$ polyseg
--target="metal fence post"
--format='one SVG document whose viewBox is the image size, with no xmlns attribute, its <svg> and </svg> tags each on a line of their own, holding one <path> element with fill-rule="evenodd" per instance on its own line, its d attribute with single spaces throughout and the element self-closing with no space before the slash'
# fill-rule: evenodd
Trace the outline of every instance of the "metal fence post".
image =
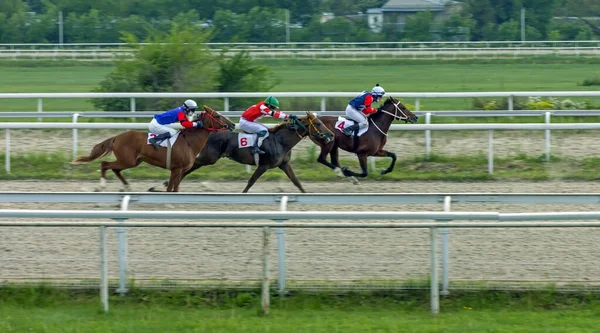
<svg viewBox="0 0 600 333">
<path fill-rule="evenodd" d="M 100 289 L 100 296 L 102 307 L 103 312 L 108 312 L 109 308 L 108 293 L 108 283 L 107 260 L 106 237 L 106 226 L 100 226 Z"/>
<path fill-rule="evenodd" d="M 322 97 L 321 100 L 321 112 L 325 112 L 326 110 L 326 97 Z"/>
<path fill-rule="evenodd" d="M 285 292 L 286 283 L 285 270 L 285 228 L 277 228 L 276 232 L 278 236 L 278 282 L 279 292 L 282 296 Z M 281 198 L 280 209 L 283 212 L 287 210 L 288 196 L 284 196 Z M 279 220 L 276 222 L 284 223 L 284 220 Z"/>
<path fill-rule="evenodd" d="M 38 98 L 37 109 L 38 112 L 41 113 L 43 112 L 43 105 L 42 98 Z M 42 122 L 42 118 L 38 118 L 38 121 Z"/>
<path fill-rule="evenodd" d="M 439 313 L 439 295 L 438 274 L 437 270 L 438 264 L 436 249 L 437 249 L 437 228 L 430 228 L 431 254 L 431 280 L 430 289 L 431 307 L 431 311 L 434 316 L 437 316 Z"/>
<path fill-rule="evenodd" d="M 511 111 L 515 110 L 514 109 L 514 100 L 512 95 L 508 97 L 508 109 Z"/>
<path fill-rule="evenodd" d="M 5 169 L 7 173 L 10 173 L 11 171 L 10 150 L 10 129 L 6 128 L 8 129 L 5 129 Z"/>
<path fill-rule="evenodd" d="M 263 266 L 262 289 L 261 306 L 264 314 L 268 314 L 270 309 L 270 300 L 269 261 L 269 227 L 263 227 Z"/>
<path fill-rule="evenodd" d="M 420 98 L 416 98 L 415 101 L 415 111 L 419 111 L 420 109 Z"/>
<path fill-rule="evenodd" d="M 249 175 L 251 172 L 251 166 L 250 165 L 246 165 L 246 171 Z"/>
<path fill-rule="evenodd" d="M 431 146 L 431 131 L 426 129 L 425 134 L 425 150 L 426 148 L 425 154 L 426 160 L 429 160 L 430 156 Z M 427 112 L 425 116 L 425 124 L 429 126 L 431 119 L 431 113 Z"/>
<path fill-rule="evenodd" d="M 493 135 L 493 130 L 489 130 L 489 139 L 488 158 L 488 172 L 491 176 L 493 174 L 494 164 L 494 159 L 493 154 L 494 156 L 493 147 L 493 139 L 494 133 Z"/>
<path fill-rule="evenodd" d="M 550 138 L 551 132 L 548 128 L 546 131 L 545 129 L 545 140 L 546 146 L 545 144 L 546 156 L 546 161 L 550 161 L 551 137 Z M 551 113 L 546 111 L 545 116 L 545 122 L 546 124 L 550 124 L 551 120 Z"/>
<path fill-rule="evenodd" d="M 135 97 L 131 97 L 130 100 L 130 111 L 132 112 L 136 112 L 136 102 Z"/>
<path fill-rule="evenodd" d="M 78 149 L 78 129 L 74 128 L 72 131 L 72 140 L 73 140 L 72 144 L 73 158 L 76 158 Z M 78 119 L 79 113 L 74 113 L 72 117 L 72 121 L 74 124 L 77 123 Z"/>
<path fill-rule="evenodd" d="M 128 261 L 127 238 L 126 227 L 117 227 L 116 230 L 118 238 L 118 257 L 119 279 L 119 286 L 116 291 L 123 296 L 128 292 L 127 285 Z M 131 198 L 130 195 L 125 195 L 121 202 L 121 211 L 125 211 L 128 210 L 128 206 Z M 125 222 L 127 219 L 117 219 L 118 222 Z"/>
<path fill-rule="evenodd" d="M 442 236 L 442 290 L 441 295 L 449 295 L 449 246 L 450 230 L 447 228 L 441 228 L 440 232 Z M 451 208 L 451 196 L 445 196 L 444 201 L 444 212 L 450 212 Z M 441 222 L 448 222 L 451 220 L 444 220 Z"/>
<path fill-rule="evenodd" d="M 224 111 L 226 112 L 230 111 L 229 108 L 230 108 L 230 104 L 229 97 L 225 97 L 224 100 Z"/>
</svg>

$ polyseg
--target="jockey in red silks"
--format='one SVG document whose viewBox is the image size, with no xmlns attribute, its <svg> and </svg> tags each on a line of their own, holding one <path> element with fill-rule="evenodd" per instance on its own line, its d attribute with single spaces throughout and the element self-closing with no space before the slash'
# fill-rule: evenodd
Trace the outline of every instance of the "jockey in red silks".
<svg viewBox="0 0 600 333">
<path fill-rule="evenodd" d="M 275 97 L 269 96 L 264 101 L 250 107 L 240 116 L 239 128 L 245 132 L 257 134 L 258 139 L 256 140 L 252 150 L 252 154 L 262 154 L 266 153 L 258 148 L 269 134 L 268 128 L 257 121 L 264 116 L 268 116 L 285 120 L 290 119 L 294 120 L 298 118 L 294 115 L 288 115 L 278 110 L 279 108 L 279 102 Z"/>
<path fill-rule="evenodd" d="M 344 134 L 351 135 L 356 130 L 360 130 L 368 126 L 368 122 L 367 117 L 371 114 L 376 112 L 377 110 L 371 107 L 373 102 L 379 102 L 385 93 L 385 90 L 378 84 L 373 88 L 371 92 L 364 92 L 350 101 L 345 111 L 347 117 L 356 122 L 357 123 L 344 129 Z"/>
<path fill-rule="evenodd" d="M 158 149 L 160 142 L 171 137 L 184 128 L 200 127 L 204 126 L 201 120 L 192 121 L 198 116 L 195 113 L 197 108 L 197 104 L 194 100 L 188 99 L 179 107 L 160 114 L 155 115 L 149 125 L 149 129 L 151 133 L 160 134 L 150 139 L 149 142 L 153 145 L 154 149 Z"/>
</svg>

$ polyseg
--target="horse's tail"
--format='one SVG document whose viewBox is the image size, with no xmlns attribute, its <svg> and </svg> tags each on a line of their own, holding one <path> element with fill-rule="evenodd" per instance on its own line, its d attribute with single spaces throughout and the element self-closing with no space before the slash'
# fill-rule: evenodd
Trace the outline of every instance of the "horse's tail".
<svg viewBox="0 0 600 333">
<path fill-rule="evenodd" d="M 112 152 L 112 147 L 116 137 L 112 137 L 94 146 L 89 156 L 80 156 L 75 159 L 70 163 L 74 164 L 81 164 L 90 162 L 96 159 L 107 155 Z"/>
</svg>

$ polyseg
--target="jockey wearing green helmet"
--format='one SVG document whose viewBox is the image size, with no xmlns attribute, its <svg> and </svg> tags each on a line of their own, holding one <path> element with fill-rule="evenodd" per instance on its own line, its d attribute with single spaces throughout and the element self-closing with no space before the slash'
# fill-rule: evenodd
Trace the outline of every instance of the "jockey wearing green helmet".
<svg viewBox="0 0 600 333">
<path fill-rule="evenodd" d="M 297 119 L 297 117 L 293 115 L 289 115 L 279 111 L 279 101 L 274 96 L 269 96 L 263 101 L 248 108 L 241 116 L 239 124 L 239 128 L 245 132 L 250 133 L 256 133 L 258 137 L 252 151 L 253 154 L 264 154 L 265 152 L 259 149 L 262 142 L 269 134 L 268 128 L 257 121 L 264 116 L 287 120 L 288 119 Z"/>
</svg>

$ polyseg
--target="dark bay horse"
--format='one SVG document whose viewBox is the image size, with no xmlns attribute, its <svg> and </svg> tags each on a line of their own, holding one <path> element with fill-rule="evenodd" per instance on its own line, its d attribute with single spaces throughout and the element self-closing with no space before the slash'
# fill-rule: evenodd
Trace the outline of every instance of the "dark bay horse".
<svg viewBox="0 0 600 333">
<path fill-rule="evenodd" d="M 269 130 L 271 134 L 265 139 L 261 147 L 266 153 L 259 158 L 259 164 L 242 193 L 246 193 L 253 185 L 267 170 L 277 167 L 281 169 L 301 192 L 306 193 L 293 171 L 290 163 L 291 155 L 291 149 L 305 137 L 310 136 L 313 141 L 326 143 L 332 141 L 334 135 L 312 112 L 306 112 L 306 116 L 298 117 L 295 123 L 291 121 L 281 124 Z M 249 165 L 255 165 L 255 160 L 250 148 L 238 148 L 238 133 L 223 132 L 212 134 L 196 159 L 192 168 L 188 170 L 183 174 L 182 178 L 199 168 L 203 166 L 215 164 L 221 158 L 226 157 L 239 163 Z M 173 178 L 164 184 L 169 185 Z M 156 190 L 152 187 L 150 191 Z"/>
<path fill-rule="evenodd" d="M 411 112 L 399 101 L 389 96 L 375 113 L 369 117 L 369 127 L 367 131 L 358 138 L 349 136 L 334 128 L 338 118 L 334 116 L 322 116 L 318 117 L 328 129 L 335 133 L 335 138 L 332 142 L 326 143 L 320 142 L 311 138 L 311 140 L 321 147 L 321 152 L 317 161 L 323 164 L 334 170 L 340 176 L 346 176 L 355 184 L 359 184 L 355 177 L 365 177 L 368 175 L 367 162 L 367 157 L 371 156 L 382 157 L 391 157 L 392 161 L 390 165 L 387 169 L 381 171 L 382 175 L 389 173 L 393 170 L 396 160 L 396 155 L 383 149 L 387 140 L 387 133 L 391 125 L 394 120 L 404 120 L 405 122 L 416 123 L 419 118 Z M 340 167 L 338 158 L 339 156 L 338 148 L 348 152 L 355 153 L 358 157 L 362 171 L 360 174 L 354 172 L 345 167 Z M 331 155 L 331 164 L 327 160 L 327 155 Z"/>
<path fill-rule="evenodd" d="M 81 156 L 72 161 L 73 164 L 87 163 L 114 152 L 116 160 L 112 162 L 102 161 L 101 166 L 100 191 L 106 186 L 106 170 L 111 169 L 123 183 L 125 190 L 129 190 L 129 184 L 121 174 L 122 170 L 136 167 L 143 162 L 166 169 L 168 164 L 166 147 L 155 150 L 152 145 L 147 144 L 147 132 L 131 130 L 110 138 L 94 146 L 89 156 Z M 235 124 L 225 117 L 205 105 L 200 117 L 203 123 L 203 127 L 186 129 L 181 131 L 171 151 L 170 170 L 171 170 L 170 185 L 166 191 L 177 192 L 183 172 L 191 168 L 195 158 L 204 146 L 211 132 L 227 129 L 231 131 L 235 130 Z"/>
</svg>

